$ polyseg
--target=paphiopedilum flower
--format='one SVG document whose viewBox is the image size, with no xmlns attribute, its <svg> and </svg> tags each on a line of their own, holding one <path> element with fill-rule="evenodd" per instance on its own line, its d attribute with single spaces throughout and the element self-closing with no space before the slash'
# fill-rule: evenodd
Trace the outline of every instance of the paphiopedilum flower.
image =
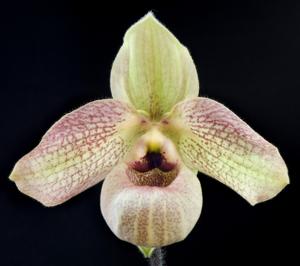
<svg viewBox="0 0 300 266">
<path fill-rule="evenodd" d="M 111 90 L 113 98 L 91 102 L 64 116 L 50 128 L 36 148 L 19 160 L 12 171 L 10 177 L 16 184 L 20 191 L 37 200 L 46 206 L 54 206 L 62 203 L 101 181 L 105 178 L 101 193 L 101 211 L 108 225 L 116 236 L 135 245 L 150 248 L 165 246 L 182 240 L 190 233 L 200 216 L 202 205 L 201 187 L 197 175 L 199 171 L 216 179 L 236 191 L 252 205 L 273 198 L 289 183 L 287 168 L 277 149 L 253 130 L 233 112 L 216 101 L 198 96 L 199 86 L 196 69 L 188 50 L 161 24 L 149 13 L 129 29 L 125 35 L 124 42 L 117 55 L 111 70 Z"/>
</svg>

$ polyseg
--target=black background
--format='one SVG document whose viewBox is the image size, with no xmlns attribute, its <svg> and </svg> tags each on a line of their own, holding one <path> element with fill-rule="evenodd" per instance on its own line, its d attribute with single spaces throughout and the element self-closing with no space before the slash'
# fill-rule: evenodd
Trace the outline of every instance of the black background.
<svg viewBox="0 0 300 266">
<path fill-rule="evenodd" d="M 147 265 L 135 247 L 116 238 L 105 223 L 99 211 L 99 196 L 101 185 L 96 186 L 58 207 L 46 208 L 18 191 L 13 183 L 7 178 L 15 162 L 37 144 L 46 130 L 62 115 L 92 100 L 110 97 L 109 80 L 111 64 L 122 42 L 122 38 L 127 28 L 150 10 L 189 48 L 197 67 L 201 84 L 201 95 L 213 98 L 228 106 L 258 132 L 279 148 L 289 168 L 291 183 L 279 196 L 268 202 L 252 207 L 238 195 L 220 183 L 201 174 L 199 176 L 202 185 L 204 202 L 202 214 L 195 228 L 185 241 L 169 246 L 166 255 L 167 265 L 261 265 L 270 265 L 281 261 L 283 265 L 296 265 L 299 260 L 295 250 L 299 242 L 296 215 L 299 211 L 296 190 L 298 185 L 300 141 L 298 137 L 300 128 L 299 94 L 300 86 L 299 70 L 300 54 L 300 1 L 199 1 L 192 3 L 183 0 L 160 4 L 150 1 L 136 3 L 127 1 L 106 3 L 100 1 L 13 1 L 5 5 L 1 4 L 0 95 L 1 132 L 0 139 L 0 266 L 51 266 Z"/>
</svg>

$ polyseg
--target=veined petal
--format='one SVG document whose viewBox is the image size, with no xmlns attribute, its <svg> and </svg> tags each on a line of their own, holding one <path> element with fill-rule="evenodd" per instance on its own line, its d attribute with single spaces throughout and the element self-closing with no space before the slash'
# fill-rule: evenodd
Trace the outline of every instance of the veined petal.
<svg viewBox="0 0 300 266">
<path fill-rule="evenodd" d="M 135 245 L 146 247 L 158 247 L 168 245 L 183 240 L 190 232 L 199 218 L 202 206 L 202 195 L 200 183 L 195 174 L 183 166 L 175 180 L 168 187 L 144 186 L 138 186 L 133 184 L 126 174 L 127 164 L 120 164 L 112 170 L 105 180 L 102 188 L 101 197 L 101 211 L 107 223 L 116 236 Z"/>
<path fill-rule="evenodd" d="M 170 116 L 166 118 L 165 129 L 173 138 L 186 165 L 193 169 L 196 169 L 218 180 L 233 189 L 253 205 L 274 197 L 289 183 L 289 179 L 286 166 L 276 147 L 269 143 L 252 129 L 232 112 L 221 104 L 213 100 L 205 98 L 197 98 L 182 102 L 176 105 Z"/>
<path fill-rule="evenodd" d="M 46 206 L 53 206 L 61 203 L 78 194 L 102 180 L 109 171 L 123 158 L 131 144 L 132 139 L 143 129 L 140 126 L 140 119 L 135 112 L 125 104 L 115 100 L 99 100 L 87 104 L 80 108 L 62 117 L 59 121 L 54 124 L 44 136 L 38 146 L 18 161 L 9 178 L 14 181 L 21 192 L 39 201 Z"/>
<path fill-rule="evenodd" d="M 111 89 L 113 98 L 129 102 L 138 109 L 145 111 L 149 114 L 151 118 L 157 119 L 172 108 L 174 104 L 185 99 L 198 96 L 199 90 L 199 84 L 196 69 L 192 59 L 187 49 L 178 41 L 174 35 L 157 20 L 155 18 L 151 12 L 132 26 L 126 33 L 124 38 L 124 42 L 113 64 L 111 72 Z"/>
</svg>

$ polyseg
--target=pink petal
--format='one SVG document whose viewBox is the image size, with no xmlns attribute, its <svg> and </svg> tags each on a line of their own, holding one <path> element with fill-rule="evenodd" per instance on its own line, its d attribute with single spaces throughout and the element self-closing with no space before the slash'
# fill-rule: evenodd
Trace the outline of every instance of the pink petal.
<svg viewBox="0 0 300 266">
<path fill-rule="evenodd" d="M 87 104 L 80 108 L 62 117 L 59 121 L 54 124 L 44 136 L 38 146 L 17 162 L 10 176 L 11 180 L 15 181 L 20 191 L 48 206 L 53 206 L 62 203 L 90 187 L 101 181 L 110 170 L 115 165 L 122 159 L 130 146 L 131 138 L 130 134 L 137 131 L 138 119 L 132 110 L 125 104 L 115 100 L 99 100 Z"/>
<path fill-rule="evenodd" d="M 199 218 L 202 206 L 202 195 L 200 183 L 195 174 L 183 166 L 175 180 L 168 187 L 144 186 L 138 186 L 131 183 L 126 173 L 127 164 L 121 164 L 112 170 L 105 180 L 102 188 L 101 197 L 101 211 L 107 223 L 116 236 L 135 245 L 147 247 L 158 247 L 168 245 L 183 240 L 190 232 Z"/>
<path fill-rule="evenodd" d="M 172 114 L 165 121 L 165 129 L 166 133 L 171 134 L 178 147 L 180 153 L 186 165 L 193 169 L 198 170 L 218 180 L 233 189 L 253 205 L 274 197 L 289 183 L 289 179 L 286 166 L 276 147 L 269 143 L 232 112 L 221 104 L 213 100 L 206 98 L 194 98 L 177 104 L 173 110 Z"/>
</svg>

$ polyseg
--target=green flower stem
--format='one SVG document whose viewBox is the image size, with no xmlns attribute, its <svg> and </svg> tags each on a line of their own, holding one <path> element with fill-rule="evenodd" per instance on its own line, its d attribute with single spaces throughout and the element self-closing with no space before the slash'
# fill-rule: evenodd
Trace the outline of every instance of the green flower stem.
<svg viewBox="0 0 300 266">
<path fill-rule="evenodd" d="M 147 260 L 149 264 L 149 266 L 163 266 L 165 265 L 164 260 L 165 250 L 163 250 L 160 248 L 155 248 L 147 247 L 137 246 L 140 251 Z"/>
<path fill-rule="evenodd" d="M 146 247 L 138 246 L 138 248 L 142 254 L 143 254 L 145 258 L 150 258 L 153 253 L 153 252 L 155 249 L 156 248 Z"/>
</svg>

